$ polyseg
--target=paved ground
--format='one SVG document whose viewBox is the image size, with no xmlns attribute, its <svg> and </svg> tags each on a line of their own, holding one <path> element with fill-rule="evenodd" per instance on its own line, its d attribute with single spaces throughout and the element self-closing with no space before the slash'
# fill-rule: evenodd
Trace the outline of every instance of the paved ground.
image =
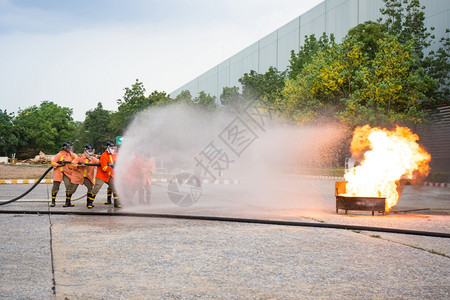
<svg viewBox="0 0 450 300">
<path fill-rule="evenodd" d="M 5 299 L 66 299 L 136 299 L 251 298 L 351 298 L 448 299 L 450 295 L 450 239 L 371 232 L 359 232 L 343 230 L 149 218 L 59 215 L 22 215 L 0 214 L 0 298 Z M 149 212 L 250 217 L 375 226 L 433 231 L 450 233 L 450 189 L 423 188 L 416 190 L 411 187 L 406 189 L 396 210 L 428 208 L 422 211 L 374 216 L 364 212 L 336 215 L 334 211 L 333 182 L 319 181 L 306 181 L 282 186 L 272 193 L 263 188 L 255 194 L 251 183 L 238 186 L 205 186 L 198 204 L 188 208 L 177 207 L 168 199 L 166 185 L 154 185 L 152 205 L 133 205 L 126 201 L 124 211 Z M 49 185 L 40 185 L 22 201 L 0 207 L 0 210 L 24 209 L 29 210 L 62 210 L 62 198 L 56 208 L 48 208 L 47 202 Z M 24 185 L 0 185 L 0 199 L 9 199 L 30 186 Z M 115 211 L 102 203 L 107 193 L 103 190 L 96 201 L 95 211 Z M 76 202 L 76 206 L 67 211 L 86 210 L 84 199 Z M 83 196 L 80 190 L 75 197 Z"/>
</svg>

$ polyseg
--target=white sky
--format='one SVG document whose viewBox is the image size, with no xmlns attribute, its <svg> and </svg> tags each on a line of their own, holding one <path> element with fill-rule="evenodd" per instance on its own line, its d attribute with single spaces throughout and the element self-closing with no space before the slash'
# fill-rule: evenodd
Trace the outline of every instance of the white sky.
<svg viewBox="0 0 450 300">
<path fill-rule="evenodd" d="M 129 87 L 138 79 L 145 84 L 146 96 L 155 90 L 169 93 L 315 6 L 324 0 L 117 0 L 80 0 L 72 1 L 50 0 L 0 0 L 0 108 L 14 113 L 47 100 L 73 109 L 74 120 L 83 121 L 86 111 L 95 108 L 98 102 L 102 102 L 104 108 L 115 111 L 117 107 L 116 100 L 123 97 L 125 87 Z"/>
</svg>

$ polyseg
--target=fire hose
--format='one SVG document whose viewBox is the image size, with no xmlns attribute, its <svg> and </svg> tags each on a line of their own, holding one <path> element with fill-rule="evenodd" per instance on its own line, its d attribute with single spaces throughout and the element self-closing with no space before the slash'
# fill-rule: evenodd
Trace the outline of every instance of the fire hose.
<svg viewBox="0 0 450 300">
<path fill-rule="evenodd" d="M 0 201 L 0 206 L 8 204 L 16 201 L 22 198 L 32 191 L 44 178 L 53 168 L 53 166 L 50 166 L 37 181 L 37 182 L 34 183 L 32 187 L 20 195 L 10 200 L 2 201 Z M 100 164 L 98 163 L 78 163 L 79 165 L 84 166 L 100 166 Z M 58 162 L 63 165 L 65 164 L 72 163 L 71 161 L 60 161 L 62 162 Z M 115 165 L 107 163 L 110 167 L 114 168 L 114 166 Z M 78 200 L 85 197 L 86 196 L 83 196 L 78 199 L 74 199 L 74 200 Z"/>
<path fill-rule="evenodd" d="M 107 212 L 85 211 L 42 211 L 0 210 L 0 214 L 17 214 L 64 215 L 93 216 L 111 216 L 134 217 L 159 218 L 208 221 L 241 223 L 271 225 L 288 226 L 303 227 L 322 228 L 335 229 L 341 229 L 359 231 L 363 231 L 380 232 L 413 235 L 446 238 L 450 238 L 450 233 L 424 231 L 393 228 L 379 227 L 352 225 L 326 223 L 321 223 L 303 222 L 278 220 L 256 219 L 228 217 L 210 216 L 186 215 L 164 214 L 141 213 L 121 212 Z"/>
<path fill-rule="evenodd" d="M 32 187 L 20 195 L 10 200 L 0 202 L 0 206 L 3 205 L 5 205 L 16 201 L 24 197 L 25 196 L 35 188 L 42 180 L 53 168 L 52 166 L 48 168 L 38 180 Z"/>
</svg>

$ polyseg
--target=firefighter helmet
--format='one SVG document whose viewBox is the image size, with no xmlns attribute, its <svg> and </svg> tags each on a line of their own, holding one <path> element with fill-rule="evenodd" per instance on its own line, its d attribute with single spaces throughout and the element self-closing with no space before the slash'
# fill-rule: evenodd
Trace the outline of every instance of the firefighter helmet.
<svg viewBox="0 0 450 300">
<path fill-rule="evenodd" d="M 64 150 L 68 152 L 71 152 L 72 148 L 72 144 L 70 142 L 66 141 L 67 142 L 64 142 L 62 146 L 62 150 Z"/>
<path fill-rule="evenodd" d="M 93 144 L 86 144 L 84 148 L 84 152 L 89 159 L 90 159 L 95 152 L 95 150 L 92 145 Z"/>
<path fill-rule="evenodd" d="M 106 150 L 109 152 L 107 153 L 114 154 L 116 150 L 116 145 L 113 143 L 115 142 L 109 141 L 106 144 Z"/>
</svg>

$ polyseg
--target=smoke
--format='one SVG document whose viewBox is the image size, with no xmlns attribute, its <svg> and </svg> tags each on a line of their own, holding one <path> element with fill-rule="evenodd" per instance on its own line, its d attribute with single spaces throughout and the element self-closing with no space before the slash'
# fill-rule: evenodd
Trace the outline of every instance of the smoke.
<svg viewBox="0 0 450 300">
<path fill-rule="evenodd" d="M 193 174 L 200 179 L 217 180 L 222 184 L 224 179 L 238 180 L 240 184 L 232 185 L 202 183 L 200 199 L 194 199 L 194 205 L 184 211 L 204 209 L 215 212 L 237 209 L 250 211 L 254 208 L 274 210 L 305 209 L 311 210 L 328 209 L 326 197 L 333 197 L 333 189 L 328 194 L 324 189 L 323 182 L 309 178 L 304 175 L 332 165 L 336 159 L 338 146 L 344 136 L 343 129 L 334 124 L 323 124 L 319 126 L 296 126 L 277 121 L 257 103 L 238 115 L 222 110 L 211 112 L 202 112 L 184 104 L 176 104 L 153 108 L 139 114 L 131 124 L 124 135 L 124 139 L 119 151 L 116 169 L 116 185 L 124 207 L 131 210 L 168 211 L 180 208 L 171 201 L 166 184 L 153 184 L 151 204 L 136 206 L 139 197 L 135 191 L 139 187 L 135 185 L 143 175 L 136 170 L 140 167 L 134 164 L 137 153 L 155 158 L 156 170 L 153 179 L 168 178 L 181 173 Z M 182 193 L 189 193 L 189 189 L 185 189 Z"/>
</svg>

